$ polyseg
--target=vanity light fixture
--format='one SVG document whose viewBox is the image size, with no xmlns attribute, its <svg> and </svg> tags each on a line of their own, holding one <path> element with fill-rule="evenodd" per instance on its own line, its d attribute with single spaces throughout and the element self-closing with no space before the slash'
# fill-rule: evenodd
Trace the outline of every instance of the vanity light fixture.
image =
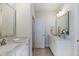
<svg viewBox="0 0 79 59">
<path fill-rule="evenodd" d="M 68 9 L 67 11 L 67 8 L 63 8 L 62 10 L 57 13 L 57 17 L 63 16 L 63 15 L 67 13 Z"/>
</svg>

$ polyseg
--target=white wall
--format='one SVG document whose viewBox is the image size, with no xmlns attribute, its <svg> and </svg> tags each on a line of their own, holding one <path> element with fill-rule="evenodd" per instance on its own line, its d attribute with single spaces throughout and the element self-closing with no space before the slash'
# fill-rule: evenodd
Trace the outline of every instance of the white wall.
<svg viewBox="0 0 79 59">
<path fill-rule="evenodd" d="M 29 3 L 22 3 L 24 4 L 21 3 L 19 4 L 17 4 L 15 5 L 16 9 L 16 36 L 19 37 L 28 37 L 26 38 L 30 39 L 30 55 L 32 55 L 32 23 L 31 10 L 31 4 Z"/>
<path fill-rule="evenodd" d="M 2 20 L 1 9 L 1 4 L 0 6 L 0 36 L 1 34 L 1 29 L 2 27 L 1 28 L 2 24 Z"/>
<path fill-rule="evenodd" d="M 22 4 L 16 4 L 16 36 L 21 37 L 26 37 L 30 38 L 31 33 L 30 35 L 31 31 L 32 33 L 31 29 L 32 31 L 31 25 L 32 27 L 32 23 L 30 22 L 32 22 L 31 17 L 31 12 L 30 7 L 31 7 L 29 3 L 25 4 L 24 3 Z"/>
<path fill-rule="evenodd" d="M 72 9 L 68 12 L 70 12 L 69 15 L 69 36 L 72 41 L 72 55 L 74 55 L 74 51 L 73 53 L 74 49 L 74 44 L 75 32 L 75 25 L 74 21 L 75 23 L 74 16 L 74 10 Z"/>
<path fill-rule="evenodd" d="M 50 30 L 53 26 L 55 29 L 55 25 L 56 15 L 54 12 L 46 12 L 42 11 L 44 12 L 40 11 L 35 13 L 35 17 L 40 19 L 44 19 L 45 26 L 45 30 L 46 34 L 45 33 L 46 38 L 45 43 L 47 47 L 48 45 L 48 35 L 50 35 Z M 37 20 L 36 18 L 35 20 Z"/>
<path fill-rule="evenodd" d="M 74 55 L 78 56 L 79 54 L 78 50 L 79 52 L 79 42 L 76 41 L 79 40 L 79 24 L 78 26 L 79 22 L 79 5 L 78 4 L 74 4 L 72 9 L 70 10 L 71 20 L 70 18 L 71 22 L 70 24 L 72 25 L 70 25 L 71 27 L 70 26 L 71 32 L 71 38 L 73 41 L 73 55 Z"/>
</svg>

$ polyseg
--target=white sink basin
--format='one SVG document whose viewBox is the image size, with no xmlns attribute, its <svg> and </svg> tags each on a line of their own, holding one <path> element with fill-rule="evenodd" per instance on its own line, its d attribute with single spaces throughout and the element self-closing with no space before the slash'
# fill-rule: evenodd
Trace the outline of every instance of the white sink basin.
<svg viewBox="0 0 79 59">
<path fill-rule="evenodd" d="M 19 43 L 15 43 L 15 44 L 11 42 L 7 43 L 6 45 L 0 46 L 0 55 L 6 55 L 13 50 L 18 46 L 21 45 Z"/>
<path fill-rule="evenodd" d="M 29 41 L 26 37 L 26 39 L 24 38 L 25 39 L 18 38 L 14 38 L 16 39 L 6 39 L 6 45 L 0 46 L 0 56 L 6 56 L 10 54 L 10 52 L 11 54 L 13 50 L 14 51 L 20 47 L 21 46 L 23 46 L 23 44 L 28 45 Z"/>
<path fill-rule="evenodd" d="M 27 43 L 29 39 L 25 38 L 17 38 L 12 40 L 14 40 L 14 42 L 18 43 L 22 43 L 26 42 Z"/>
</svg>

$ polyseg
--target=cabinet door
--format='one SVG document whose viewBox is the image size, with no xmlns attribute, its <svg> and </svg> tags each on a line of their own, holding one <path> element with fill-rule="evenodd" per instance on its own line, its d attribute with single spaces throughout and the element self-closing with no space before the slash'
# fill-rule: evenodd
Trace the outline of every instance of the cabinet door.
<svg viewBox="0 0 79 59">
<path fill-rule="evenodd" d="M 25 44 L 21 45 L 21 46 L 17 48 L 16 52 L 16 56 L 29 56 L 29 50 L 30 52 L 29 47 L 29 45 L 28 44 Z"/>
</svg>

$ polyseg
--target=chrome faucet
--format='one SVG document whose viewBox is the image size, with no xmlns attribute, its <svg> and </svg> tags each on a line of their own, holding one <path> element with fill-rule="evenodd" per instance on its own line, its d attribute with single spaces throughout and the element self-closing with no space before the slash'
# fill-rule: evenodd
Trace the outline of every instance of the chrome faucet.
<svg viewBox="0 0 79 59">
<path fill-rule="evenodd" d="M 4 38 L 1 43 L 1 45 L 5 45 L 6 44 L 6 40 Z"/>
<path fill-rule="evenodd" d="M 64 36 L 63 36 L 65 40 L 66 36 L 66 30 L 64 29 L 63 28 L 62 33 Z"/>
</svg>

